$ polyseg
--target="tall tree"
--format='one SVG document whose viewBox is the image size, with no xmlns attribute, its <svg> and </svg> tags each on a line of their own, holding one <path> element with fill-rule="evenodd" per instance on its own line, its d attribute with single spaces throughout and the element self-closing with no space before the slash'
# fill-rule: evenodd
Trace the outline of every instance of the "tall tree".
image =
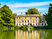
<svg viewBox="0 0 52 39">
<path fill-rule="evenodd" d="M 16 18 L 17 14 L 15 13 L 16 14 L 12 14 L 12 17 L 14 21 L 13 20 L 15 26 Z"/>
<path fill-rule="evenodd" d="M 1 8 L 1 4 L 0 2 L 0 6 Z"/>
<path fill-rule="evenodd" d="M 52 25 L 52 3 L 50 3 L 50 8 L 49 6 L 48 14 L 46 14 L 46 20 L 48 24 L 48 25 Z"/>
<path fill-rule="evenodd" d="M 0 20 L 3 25 L 3 26 L 12 27 L 14 25 L 12 17 L 12 13 L 11 9 L 8 9 L 10 8 L 6 5 L 4 5 L 4 6 L 0 8 L 0 12 L 1 16 L 0 15 Z"/>
<path fill-rule="evenodd" d="M 35 8 L 32 8 L 28 9 L 29 10 L 25 13 L 28 14 L 30 15 L 31 14 L 39 14 L 38 10 Z"/>
</svg>

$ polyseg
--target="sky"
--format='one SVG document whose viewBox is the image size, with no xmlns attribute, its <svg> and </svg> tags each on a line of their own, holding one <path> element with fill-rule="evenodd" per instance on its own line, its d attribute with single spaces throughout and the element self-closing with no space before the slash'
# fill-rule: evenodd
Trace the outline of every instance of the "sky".
<svg viewBox="0 0 52 39">
<path fill-rule="evenodd" d="M 41 12 L 43 14 L 48 13 L 48 10 L 50 6 L 49 5 L 51 2 L 52 4 L 52 0 L 0 0 L 1 5 L 2 3 L 1 7 L 4 5 L 10 6 L 8 7 L 14 12 L 12 13 L 17 13 L 15 14 L 20 15 L 22 11 L 23 14 L 25 14 L 25 11 L 26 13 L 29 8 L 34 8 L 38 9 L 39 13 Z"/>
</svg>

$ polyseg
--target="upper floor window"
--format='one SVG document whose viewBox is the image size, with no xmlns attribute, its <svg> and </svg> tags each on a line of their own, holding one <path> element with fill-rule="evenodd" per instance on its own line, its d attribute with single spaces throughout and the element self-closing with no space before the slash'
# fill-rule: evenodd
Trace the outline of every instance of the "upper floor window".
<svg viewBox="0 0 52 39">
<path fill-rule="evenodd" d="M 40 20 L 40 17 L 39 18 Z"/>
<path fill-rule="evenodd" d="M 37 20 L 37 17 L 36 18 Z"/>
<path fill-rule="evenodd" d="M 26 20 L 26 17 L 25 18 Z"/>
</svg>

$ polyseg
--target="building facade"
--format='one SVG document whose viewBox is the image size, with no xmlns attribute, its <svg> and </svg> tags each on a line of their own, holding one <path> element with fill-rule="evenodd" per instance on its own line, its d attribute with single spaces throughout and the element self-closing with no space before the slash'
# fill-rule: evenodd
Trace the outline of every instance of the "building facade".
<svg viewBox="0 0 52 39">
<path fill-rule="evenodd" d="M 25 25 L 34 26 L 43 26 L 47 25 L 46 21 L 45 20 L 45 15 L 39 14 L 36 14 L 32 15 L 17 15 L 16 18 L 16 23 L 15 24 L 19 26 Z"/>
</svg>

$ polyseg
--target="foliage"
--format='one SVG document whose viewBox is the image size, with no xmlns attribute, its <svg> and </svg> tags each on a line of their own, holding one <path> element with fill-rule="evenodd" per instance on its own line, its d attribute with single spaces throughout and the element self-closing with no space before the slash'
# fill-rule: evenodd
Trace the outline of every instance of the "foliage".
<svg viewBox="0 0 52 39">
<path fill-rule="evenodd" d="M 8 30 L 8 27 L 5 26 L 1 29 L 4 30 Z"/>
<path fill-rule="evenodd" d="M 23 30 L 28 30 L 28 26 L 26 25 L 24 25 L 19 28 Z"/>
<path fill-rule="evenodd" d="M 1 2 L 0 4 L 1 6 Z"/>
<path fill-rule="evenodd" d="M 14 30 L 19 30 L 21 28 L 18 26 L 13 27 L 16 29 Z"/>
<path fill-rule="evenodd" d="M 52 25 L 52 3 L 50 3 L 50 8 L 49 6 L 48 14 L 46 14 L 46 20 L 49 26 Z"/>
<path fill-rule="evenodd" d="M 32 8 L 28 9 L 29 10 L 25 13 L 29 15 L 32 14 L 39 14 L 38 10 L 35 8 Z"/>
<path fill-rule="evenodd" d="M 0 6 L 1 8 L 1 4 L 0 2 Z"/>
<path fill-rule="evenodd" d="M 0 31 L 4 31 L 8 30 L 8 27 L 4 26 L 0 26 Z"/>
<path fill-rule="evenodd" d="M 52 26 L 36 26 L 38 27 L 34 27 L 34 29 L 52 29 Z"/>
<path fill-rule="evenodd" d="M 30 25 L 30 30 L 34 30 L 35 28 L 31 26 Z"/>
<path fill-rule="evenodd" d="M 17 20 L 15 20 L 17 15 L 16 14 L 12 14 L 12 16 L 14 24 L 15 26 L 15 21 Z"/>
<path fill-rule="evenodd" d="M 4 26 L 9 27 L 13 27 L 14 25 L 12 17 L 12 13 L 11 9 L 8 9 L 10 8 L 6 5 L 4 5 L 4 6 L 0 8 L 0 23 Z"/>
</svg>

